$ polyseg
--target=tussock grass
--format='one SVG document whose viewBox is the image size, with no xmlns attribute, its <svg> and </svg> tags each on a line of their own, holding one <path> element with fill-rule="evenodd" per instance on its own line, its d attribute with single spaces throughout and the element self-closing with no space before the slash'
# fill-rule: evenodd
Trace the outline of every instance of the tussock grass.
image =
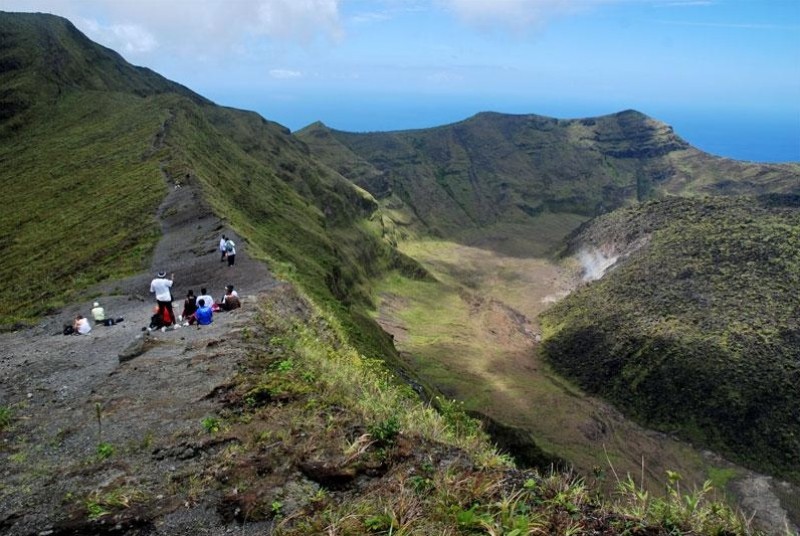
<svg viewBox="0 0 800 536">
<path fill-rule="evenodd" d="M 493 448 L 479 424 L 465 415 L 456 405 L 445 403 L 442 412 L 435 411 L 377 361 L 363 356 L 340 337 L 341 326 L 334 318 L 311 305 L 286 307 L 297 297 L 284 288 L 261 302 L 259 333 L 255 335 L 251 360 L 237 381 L 235 391 L 243 395 L 244 407 L 224 417 L 234 433 L 252 438 L 236 447 L 236 455 L 223 462 L 230 467 L 258 466 L 263 473 L 273 463 L 272 477 L 287 464 L 324 466 L 343 473 L 373 467 L 361 476 L 357 486 L 335 487 L 284 484 L 282 495 L 260 486 L 251 472 L 217 468 L 211 471 L 247 496 L 245 520 L 275 518 L 277 535 L 326 534 L 586 534 L 594 531 L 605 534 L 754 534 L 745 522 L 724 506 L 709 499 L 710 489 L 685 494 L 672 482 L 674 492 L 656 499 L 630 486 L 622 486 L 616 501 L 603 502 L 582 480 L 568 474 L 521 471 Z"/>
</svg>

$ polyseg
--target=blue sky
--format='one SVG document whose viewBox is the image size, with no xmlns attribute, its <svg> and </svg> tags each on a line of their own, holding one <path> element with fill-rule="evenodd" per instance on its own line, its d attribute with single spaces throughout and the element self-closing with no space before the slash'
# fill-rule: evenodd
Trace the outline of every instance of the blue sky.
<svg viewBox="0 0 800 536">
<path fill-rule="evenodd" d="M 368 131 L 420 128 L 458 121 L 481 111 L 540 114 L 563 118 L 599 115 L 634 108 L 670 124 L 689 142 L 714 154 L 758 161 L 800 161 L 800 0 L 209 0 L 205 1 L 109 0 L 0 0 L 0 9 L 10 11 L 45 11 L 65 16 L 96 41 L 113 48 L 134 64 L 147 66 L 221 104 L 253 110 L 294 130 L 318 120 L 341 130 Z"/>
</svg>

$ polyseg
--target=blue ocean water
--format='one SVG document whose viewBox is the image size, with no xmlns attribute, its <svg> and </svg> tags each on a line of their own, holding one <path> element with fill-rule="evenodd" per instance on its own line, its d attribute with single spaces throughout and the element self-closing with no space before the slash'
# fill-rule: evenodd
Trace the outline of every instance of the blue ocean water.
<svg viewBox="0 0 800 536">
<path fill-rule="evenodd" d="M 762 162 L 800 162 L 800 113 L 793 117 L 790 113 L 783 117 L 744 117 L 732 115 L 708 115 L 696 114 L 683 117 L 679 113 L 671 120 L 663 119 L 674 127 L 675 132 L 692 145 L 711 154 L 742 160 Z"/>
</svg>

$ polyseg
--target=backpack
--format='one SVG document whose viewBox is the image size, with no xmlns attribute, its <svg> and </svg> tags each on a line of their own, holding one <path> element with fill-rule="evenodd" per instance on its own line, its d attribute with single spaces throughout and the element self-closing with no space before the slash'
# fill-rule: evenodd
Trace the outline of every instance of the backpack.
<svg viewBox="0 0 800 536">
<path fill-rule="evenodd" d="M 228 240 L 225 245 L 225 251 L 229 253 L 233 251 L 235 244 L 232 240 Z"/>
</svg>

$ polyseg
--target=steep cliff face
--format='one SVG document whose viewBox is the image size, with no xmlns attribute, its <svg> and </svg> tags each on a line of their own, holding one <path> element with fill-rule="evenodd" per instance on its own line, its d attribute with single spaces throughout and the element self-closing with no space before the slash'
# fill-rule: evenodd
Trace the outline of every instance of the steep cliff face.
<svg viewBox="0 0 800 536">
<path fill-rule="evenodd" d="M 395 132 L 354 134 L 328 129 L 318 123 L 297 133 L 319 159 L 359 184 L 388 206 L 403 206 L 421 233 L 458 238 L 467 229 L 477 230 L 497 225 L 530 224 L 543 212 L 580 214 L 587 218 L 666 193 L 742 193 L 789 192 L 800 188 L 800 174 L 796 168 L 745 163 L 716 158 L 696 150 L 674 133 L 671 127 L 635 111 L 627 111 L 595 118 L 563 120 L 534 115 L 480 114 L 459 123 L 430 129 Z"/>
<path fill-rule="evenodd" d="M 593 127 L 594 133 L 594 139 L 600 152 L 611 157 L 643 160 L 657 158 L 672 152 L 689 149 L 690 145 L 674 133 L 672 127 L 652 119 L 639 112 L 628 110 L 613 115 L 614 121 L 578 120 L 581 125 Z"/>
</svg>

